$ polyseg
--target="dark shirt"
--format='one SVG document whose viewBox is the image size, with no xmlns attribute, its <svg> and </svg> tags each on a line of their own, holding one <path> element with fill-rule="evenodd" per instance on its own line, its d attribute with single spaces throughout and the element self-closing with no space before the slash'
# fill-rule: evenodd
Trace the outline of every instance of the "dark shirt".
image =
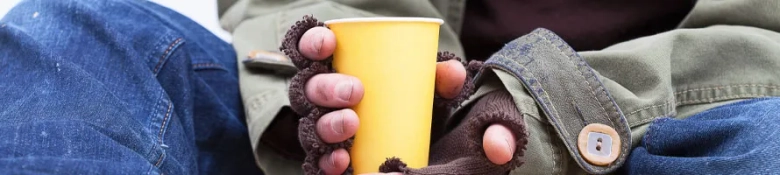
<svg viewBox="0 0 780 175">
<path fill-rule="evenodd" d="M 460 38 L 467 58 L 472 59 L 484 60 L 497 51 L 506 43 L 537 28 L 547 28 L 560 36 L 577 51 L 592 50 L 598 50 L 620 42 L 673 29 L 677 26 L 693 7 L 695 0 L 468 0 L 464 17 L 464 21 Z"/>
</svg>

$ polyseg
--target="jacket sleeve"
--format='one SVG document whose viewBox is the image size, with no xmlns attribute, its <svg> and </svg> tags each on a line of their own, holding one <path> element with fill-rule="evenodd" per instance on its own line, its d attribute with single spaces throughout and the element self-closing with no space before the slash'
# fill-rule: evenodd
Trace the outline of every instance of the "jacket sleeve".
<svg viewBox="0 0 780 175">
<path fill-rule="evenodd" d="M 593 68 L 624 114 L 631 130 L 631 140 L 633 151 L 641 150 L 643 140 L 654 120 L 665 117 L 682 119 L 711 108 L 745 99 L 780 95 L 779 85 L 780 49 L 780 15 L 775 9 L 780 5 L 780 1 L 746 0 L 726 0 L 720 1 L 700 0 L 682 23 L 678 29 L 620 43 L 602 50 L 581 52 L 577 53 Z M 513 172 L 519 174 L 598 174 L 584 169 L 577 161 L 579 154 L 571 151 L 564 145 L 559 133 L 554 130 L 548 116 L 539 107 L 539 103 L 524 86 L 523 82 L 504 70 L 492 70 L 494 75 L 483 77 L 496 78 L 500 80 L 484 80 L 488 82 L 494 82 L 506 89 L 513 97 L 518 109 L 522 112 L 529 135 L 525 153 L 525 163 Z M 649 165 L 654 162 L 627 160 L 627 167 L 644 164 Z"/>
<path fill-rule="evenodd" d="M 258 166 L 269 174 L 303 174 L 301 167 L 304 157 L 304 153 L 296 136 L 299 116 L 291 109 L 288 93 L 292 75 L 297 69 L 279 49 L 286 32 L 305 15 L 313 15 L 323 20 L 352 17 L 397 16 L 409 16 L 443 18 L 435 6 L 427 1 L 410 0 L 390 1 L 321 1 L 307 0 L 289 1 L 267 0 L 245 0 L 237 2 L 221 16 L 222 27 L 233 34 L 233 44 L 238 56 L 239 80 L 249 133 Z M 462 50 L 457 40 L 457 35 L 445 23 L 440 36 L 440 50 L 446 50 L 462 56 Z"/>
</svg>

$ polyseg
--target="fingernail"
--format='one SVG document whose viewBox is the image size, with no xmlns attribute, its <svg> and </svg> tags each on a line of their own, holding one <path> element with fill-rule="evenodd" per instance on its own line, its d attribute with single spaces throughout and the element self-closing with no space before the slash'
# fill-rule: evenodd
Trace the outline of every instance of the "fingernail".
<svg viewBox="0 0 780 175">
<path fill-rule="evenodd" d="M 324 38 L 322 32 L 318 32 L 313 35 L 314 39 L 312 43 L 311 41 L 311 46 L 313 50 L 314 48 L 315 53 L 319 54 L 321 49 L 321 47 L 324 41 Z"/>
<path fill-rule="evenodd" d="M 352 93 L 353 82 L 350 78 L 348 81 L 342 81 L 336 86 L 336 90 L 338 97 L 339 98 L 344 101 L 349 101 L 351 97 Z"/>
<path fill-rule="evenodd" d="M 508 153 L 512 154 L 513 156 L 514 154 L 513 149 L 515 148 L 511 147 L 510 140 L 506 138 L 504 139 L 505 143 L 505 146 L 508 151 Z"/>
<path fill-rule="evenodd" d="M 330 120 L 330 124 L 331 128 L 332 131 L 338 134 L 342 134 L 343 133 L 343 129 L 344 117 L 343 118 L 344 113 L 343 111 L 337 116 L 336 116 Z"/>
<path fill-rule="evenodd" d="M 333 153 L 332 153 L 327 156 L 329 156 L 328 163 L 330 167 L 335 167 L 335 157 Z"/>
</svg>

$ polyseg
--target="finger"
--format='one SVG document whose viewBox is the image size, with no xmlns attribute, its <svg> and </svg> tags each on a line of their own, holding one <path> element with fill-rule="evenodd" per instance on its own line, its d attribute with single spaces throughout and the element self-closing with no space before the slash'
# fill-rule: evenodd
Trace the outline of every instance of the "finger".
<svg viewBox="0 0 780 175">
<path fill-rule="evenodd" d="M 331 112 L 323 116 L 318 120 L 316 125 L 318 134 L 322 140 L 328 143 L 335 143 L 342 142 L 346 140 L 355 135 L 359 124 L 359 120 L 356 113 L 350 109 L 344 109 L 332 112 Z"/>
<path fill-rule="evenodd" d="M 327 28 L 323 27 L 315 27 L 306 31 L 302 37 L 298 45 L 299 51 L 306 57 L 313 60 L 322 60 L 332 55 L 335 49 L 336 45 L 335 36 L 333 32 Z"/>
<path fill-rule="evenodd" d="M 464 83 L 466 79 L 466 71 L 463 65 L 459 61 L 455 60 L 448 60 L 450 61 L 441 62 L 437 63 L 436 78 L 436 90 L 437 94 L 444 98 L 451 99 L 455 97 L 460 93 Z"/>
<path fill-rule="evenodd" d="M 485 132 L 483 139 L 483 147 L 487 157 L 493 163 L 498 165 L 502 165 L 508 162 L 512 159 L 515 149 L 516 144 L 514 136 L 509 129 L 502 125 L 498 124 L 494 124 L 489 126 Z"/>
<path fill-rule="evenodd" d="M 321 157 L 318 164 L 321 170 L 322 169 L 325 174 L 330 175 L 334 175 L 343 174 L 346 170 L 350 162 L 350 158 L 348 153 L 344 148 L 333 151 L 331 154 L 327 154 Z"/>
<path fill-rule="evenodd" d="M 341 74 L 320 74 L 313 77 L 305 84 L 305 95 L 312 103 L 316 105 L 334 108 L 341 108 L 354 106 L 362 99 L 364 90 L 361 82 L 357 78 Z"/>
</svg>

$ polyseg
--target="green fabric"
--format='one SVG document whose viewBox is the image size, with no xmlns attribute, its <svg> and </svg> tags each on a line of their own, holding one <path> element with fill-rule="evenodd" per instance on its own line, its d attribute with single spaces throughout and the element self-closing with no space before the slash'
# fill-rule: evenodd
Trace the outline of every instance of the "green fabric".
<svg viewBox="0 0 780 175">
<path fill-rule="evenodd" d="M 223 17 L 221 16 L 226 12 L 228 8 L 232 7 L 238 0 L 217 0 L 217 4 L 218 12 L 219 17 Z"/>
<path fill-rule="evenodd" d="M 652 120 L 662 117 L 683 118 L 713 107 L 747 98 L 780 95 L 780 14 L 777 10 L 780 5 L 780 1 L 752 0 L 699 0 L 693 10 L 681 24 L 679 29 L 622 43 L 597 51 L 578 52 L 595 70 L 622 110 L 632 128 L 632 140 L 636 146 Z M 257 142 L 260 136 L 282 107 L 288 106 L 287 89 L 289 78 L 260 71 L 249 70 L 240 63 L 249 52 L 256 50 L 277 51 L 286 30 L 304 15 L 312 14 L 321 20 L 349 17 L 382 16 L 400 16 L 433 17 L 446 19 L 440 37 L 440 50 L 451 51 L 462 57 L 463 52 L 457 37 L 461 22 L 464 1 L 433 0 L 429 1 L 413 0 L 380 1 L 362 0 L 320 1 L 244 0 L 234 4 L 222 17 L 222 26 L 233 33 L 234 45 L 239 56 L 240 82 L 252 144 L 260 167 L 269 174 L 300 174 L 300 161 L 286 160 Z M 499 70 L 495 70 L 493 75 L 484 77 L 477 95 L 484 94 L 498 88 L 505 88 L 511 93 L 518 108 L 525 116 L 529 137 L 524 165 L 515 170 L 512 174 L 584 174 L 580 167 L 575 163 L 552 128 L 518 80 Z"/>
</svg>

